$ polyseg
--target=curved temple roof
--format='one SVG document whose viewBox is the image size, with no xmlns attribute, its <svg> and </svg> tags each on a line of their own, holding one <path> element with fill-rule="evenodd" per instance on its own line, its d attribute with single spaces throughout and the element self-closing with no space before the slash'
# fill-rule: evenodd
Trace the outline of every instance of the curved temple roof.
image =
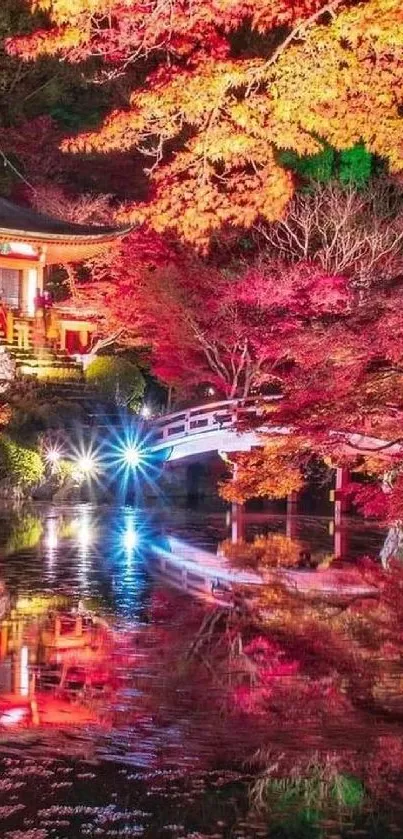
<svg viewBox="0 0 403 839">
<path fill-rule="evenodd" d="M 94 237 L 107 239 L 117 237 L 130 231 L 130 227 L 122 228 L 107 226 L 97 226 L 77 224 L 39 213 L 30 208 L 17 205 L 3 198 L 0 198 L 0 234 L 25 234 L 45 240 L 49 238 L 59 237 L 64 240 L 73 237 L 82 237 L 86 239 Z"/>
<path fill-rule="evenodd" d="M 28 207 L 20 206 L 0 197 L 0 242 L 11 239 L 47 246 L 47 263 L 79 260 L 100 248 L 104 245 L 129 233 L 132 227 L 95 226 L 78 224 L 52 217 L 38 212 Z"/>
</svg>

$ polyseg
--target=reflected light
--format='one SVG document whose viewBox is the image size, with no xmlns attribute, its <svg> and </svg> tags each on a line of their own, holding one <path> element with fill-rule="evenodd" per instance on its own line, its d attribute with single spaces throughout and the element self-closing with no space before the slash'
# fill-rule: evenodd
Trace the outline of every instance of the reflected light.
<svg viewBox="0 0 403 839">
<path fill-rule="evenodd" d="M 56 519 L 49 519 L 48 524 L 48 531 L 46 539 L 46 544 L 48 548 L 51 552 L 55 550 L 58 546 L 57 523 Z"/>
<path fill-rule="evenodd" d="M 91 522 L 88 512 L 84 509 L 78 521 L 77 532 L 77 540 L 79 548 L 79 552 L 78 556 L 79 562 L 79 576 L 81 593 L 88 593 L 88 573 L 91 567 L 90 558 L 90 551 L 95 535 L 94 527 Z"/>
<path fill-rule="evenodd" d="M 135 549 L 138 544 L 138 535 L 131 520 L 130 519 L 127 523 L 126 529 L 123 535 L 123 541 L 125 549 L 127 553 L 131 553 Z"/>
<path fill-rule="evenodd" d="M 28 654 L 28 646 L 22 646 L 20 653 L 20 687 L 21 695 L 26 696 L 28 695 L 29 685 Z"/>
<path fill-rule="evenodd" d="M 15 708 L 11 708 L 4 712 L 0 717 L 0 725 L 5 726 L 17 725 L 24 720 L 28 713 L 28 707 L 19 707 Z"/>
<path fill-rule="evenodd" d="M 90 545 L 92 536 L 90 524 L 86 515 L 83 515 L 79 523 L 78 538 L 82 551 L 86 551 Z"/>
</svg>

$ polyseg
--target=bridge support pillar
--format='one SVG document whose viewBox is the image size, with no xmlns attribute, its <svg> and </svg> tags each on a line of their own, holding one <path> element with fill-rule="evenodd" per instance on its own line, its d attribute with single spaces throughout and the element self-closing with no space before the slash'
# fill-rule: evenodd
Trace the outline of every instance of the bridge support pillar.
<svg viewBox="0 0 403 839">
<path fill-rule="evenodd" d="M 234 502 L 233 502 L 231 506 L 231 540 L 233 544 L 234 544 L 245 539 L 245 526 L 244 505 Z"/>
<path fill-rule="evenodd" d="M 334 502 L 334 521 L 330 523 L 330 532 L 334 537 L 334 555 L 336 559 L 343 559 L 347 553 L 347 528 L 344 519 L 344 515 L 347 511 L 348 507 L 348 502 L 346 490 L 349 482 L 349 470 L 345 467 L 336 467 L 335 489 L 331 494 L 331 498 Z"/>
<path fill-rule="evenodd" d="M 287 537 L 292 539 L 296 538 L 297 523 L 296 514 L 297 516 L 297 511 L 298 493 L 295 491 L 291 491 L 287 497 L 286 518 L 286 533 Z"/>
<path fill-rule="evenodd" d="M 334 496 L 334 518 L 336 528 L 340 523 L 343 515 L 347 510 L 348 504 L 346 492 L 346 489 L 349 482 L 349 470 L 344 467 L 336 467 L 336 476 Z"/>
</svg>

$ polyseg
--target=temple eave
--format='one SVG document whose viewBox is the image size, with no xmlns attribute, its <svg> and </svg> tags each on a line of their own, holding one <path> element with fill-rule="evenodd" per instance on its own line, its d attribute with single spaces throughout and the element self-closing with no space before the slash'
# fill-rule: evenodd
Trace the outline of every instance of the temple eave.
<svg viewBox="0 0 403 839">
<path fill-rule="evenodd" d="M 76 246 L 91 244 L 97 245 L 110 242 L 120 238 L 128 234 L 133 228 L 127 227 L 125 228 L 117 228 L 116 230 L 91 234 L 69 234 L 65 235 L 58 233 L 49 233 L 30 231 L 14 230 L 10 228 L 0 228 L 0 241 L 8 241 L 12 239 L 16 241 L 44 244 L 48 243 L 54 245 L 59 244 L 63 246 Z"/>
</svg>

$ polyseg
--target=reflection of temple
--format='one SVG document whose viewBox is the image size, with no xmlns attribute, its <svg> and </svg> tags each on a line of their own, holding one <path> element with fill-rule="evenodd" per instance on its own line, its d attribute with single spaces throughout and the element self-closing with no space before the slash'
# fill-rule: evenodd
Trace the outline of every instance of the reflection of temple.
<svg viewBox="0 0 403 839">
<path fill-rule="evenodd" d="M 86 353 L 91 345 L 96 327 L 92 317 L 83 317 L 76 311 L 52 304 L 43 287 L 49 266 L 83 261 L 109 245 L 126 231 L 117 228 L 80 225 L 62 221 L 13 204 L 0 197 L 0 338 L 10 351 L 14 353 L 22 373 L 41 375 L 38 371 L 49 366 L 63 368 L 63 361 L 66 367 L 69 355 Z M 42 350 L 42 364 L 38 365 L 38 349 Z"/>
<path fill-rule="evenodd" d="M 33 604 L 34 612 L 30 611 L 28 602 L 24 600 L 19 608 L 19 602 L 0 623 L 0 725 L 75 724 L 96 719 L 94 708 L 90 708 L 87 700 L 105 696 L 113 682 L 109 657 L 111 640 L 109 628 L 104 623 L 89 616 L 64 612 L 35 614 L 35 600 Z"/>
</svg>

